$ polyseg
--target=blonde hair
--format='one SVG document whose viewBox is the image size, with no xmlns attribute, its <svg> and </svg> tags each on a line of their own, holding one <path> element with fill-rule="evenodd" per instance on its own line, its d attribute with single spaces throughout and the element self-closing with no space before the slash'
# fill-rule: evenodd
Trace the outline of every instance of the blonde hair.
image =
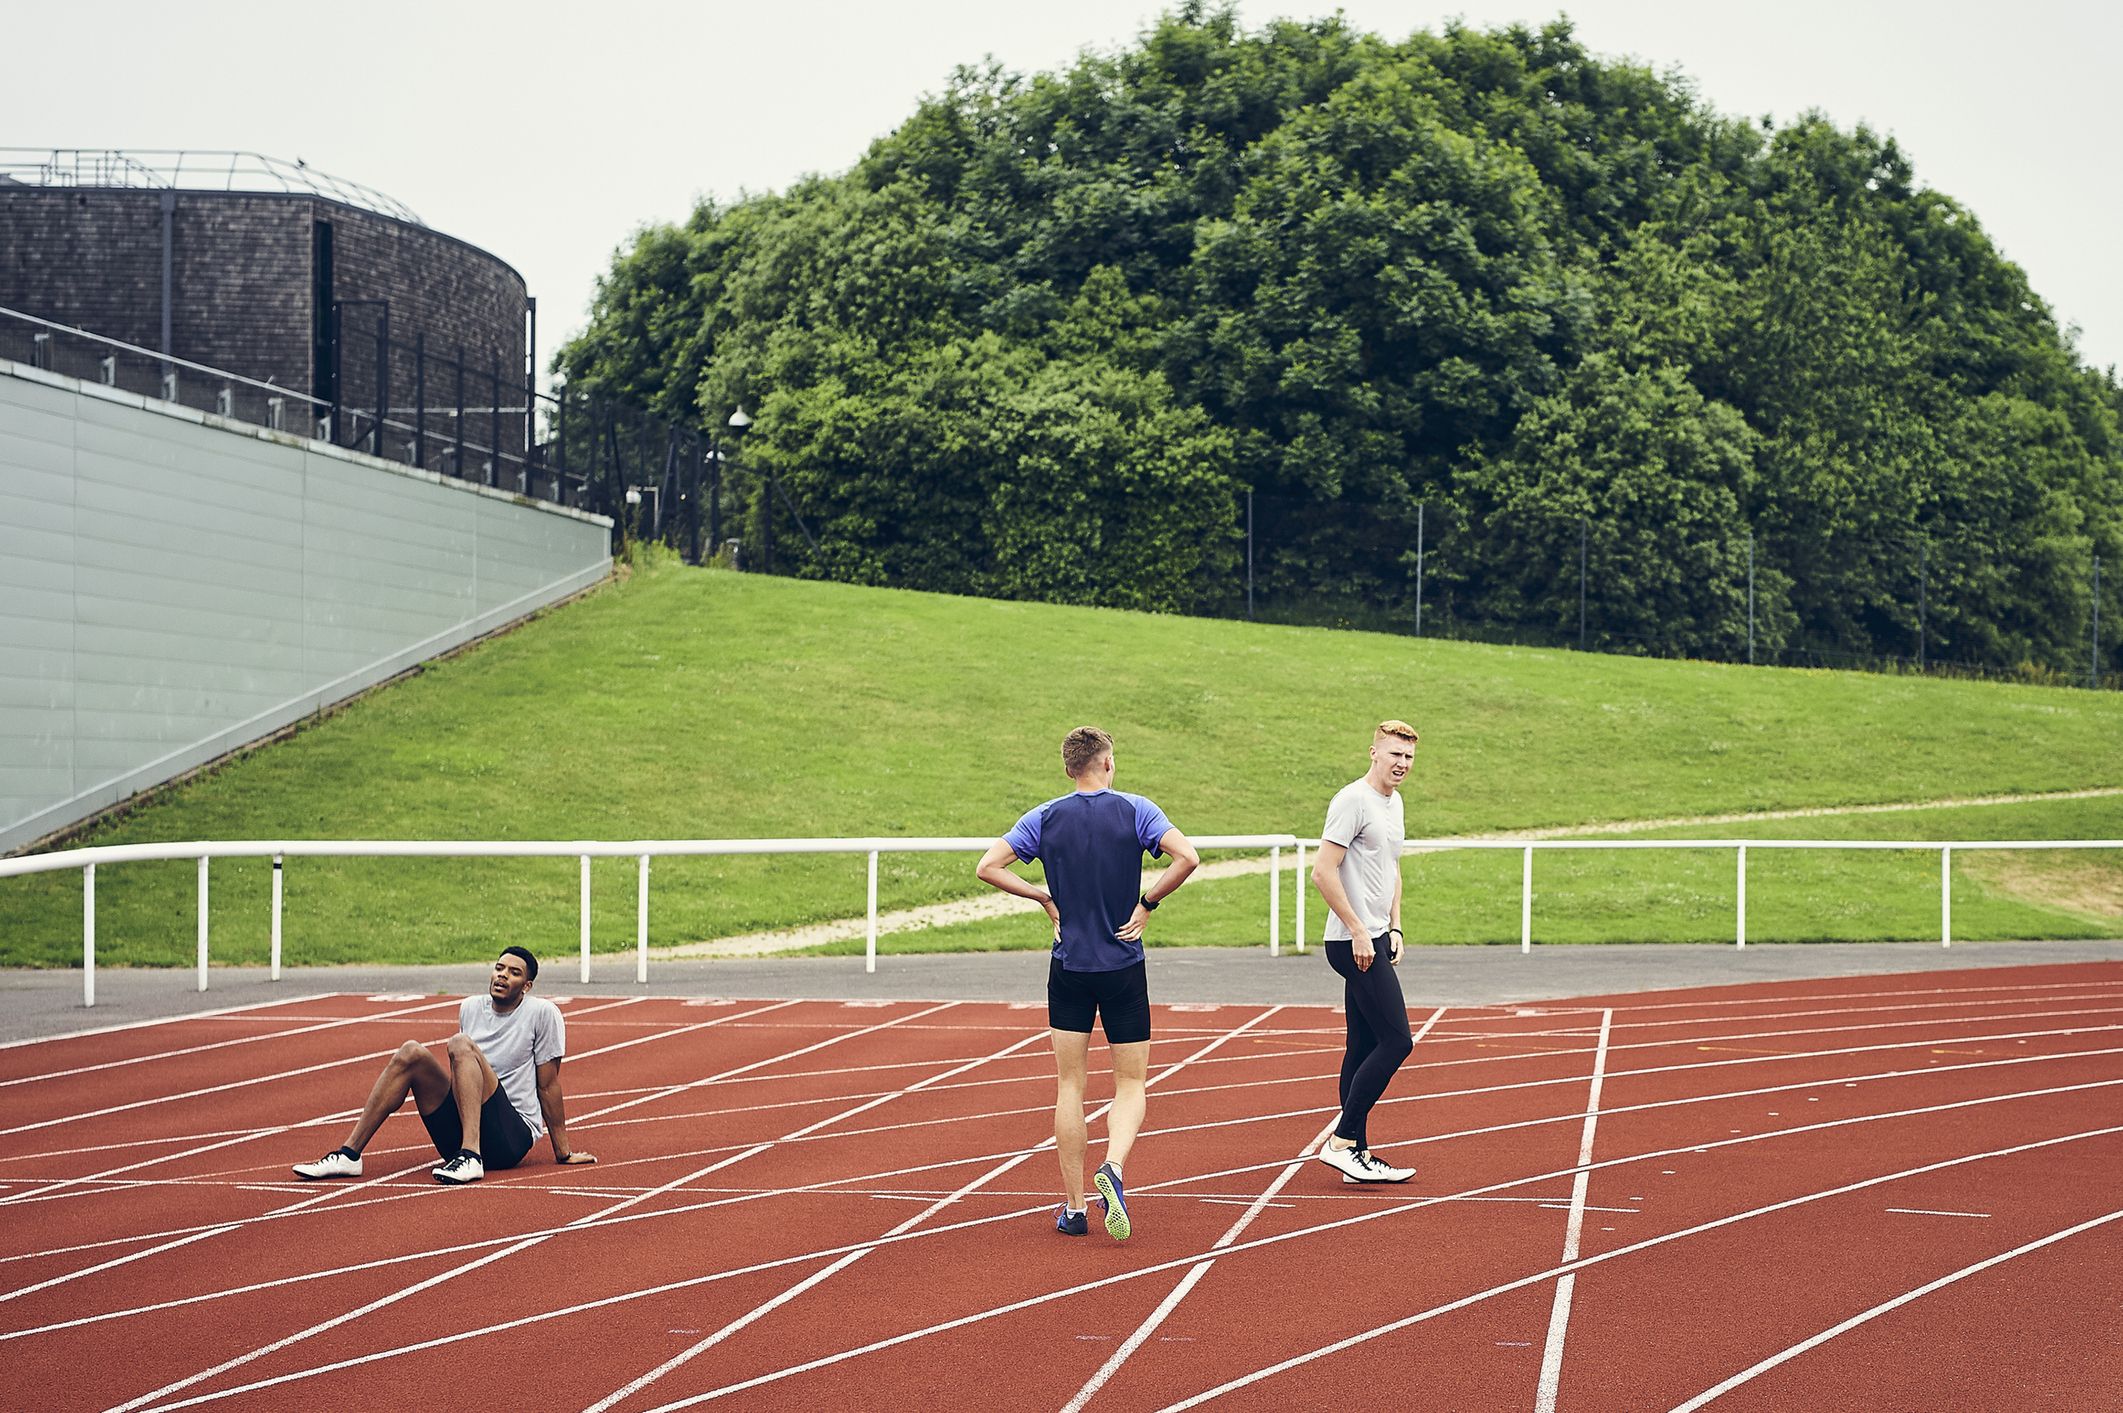
<svg viewBox="0 0 2123 1413">
<path fill-rule="evenodd" d="M 1412 744 L 1419 741 L 1419 735 L 1413 727 L 1400 719 L 1388 719 L 1379 723 L 1375 729 L 1374 740 L 1388 736 L 1399 738 Z"/>
<path fill-rule="evenodd" d="M 1106 733 L 1094 727 L 1083 726 L 1069 732 L 1062 743 L 1062 757 L 1066 774 L 1072 779 L 1079 778 L 1092 764 L 1112 750 L 1112 740 Z"/>
</svg>

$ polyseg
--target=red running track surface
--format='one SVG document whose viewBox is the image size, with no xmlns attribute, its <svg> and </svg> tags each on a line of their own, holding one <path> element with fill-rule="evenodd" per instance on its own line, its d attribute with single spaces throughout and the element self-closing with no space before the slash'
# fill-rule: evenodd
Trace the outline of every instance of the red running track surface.
<svg viewBox="0 0 2123 1413">
<path fill-rule="evenodd" d="M 601 1161 L 559 1170 L 542 1142 L 524 1167 L 459 1191 L 430 1181 L 431 1150 L 410 1106 L 381 1130 L 361 1181 L 300 1185 L 287 1168 L 336 1145 L 380 1064 L 402 1039 L 443 1040 L 455 999 L 337 994 L 0 1050 L 0 1406 L 42 1409 L 504 1406 L 531 1409 L 807 1408 L 1230 1409 L 2091 1409 L 2123 1404 L 2123 965 L 2093 964 L 1753 985 L 1495 1007 L 1411 1008 L 1419 1041 L 1371 1124 L 1378 1151 L 1420 1171 L 1405 1187 L 1355 1187 L 1307 1156 L 1332 1121 L 1342 1017 L 1322 1005 L 1159 1007 L 1148 1122 L 1128 1167 L 1134 1239 L 1063 1238 L 1053 1230 L 1052 1075 L 1042 1007 L 959 1003 L 569 997 L 569 1135 Z"/>
</svg>

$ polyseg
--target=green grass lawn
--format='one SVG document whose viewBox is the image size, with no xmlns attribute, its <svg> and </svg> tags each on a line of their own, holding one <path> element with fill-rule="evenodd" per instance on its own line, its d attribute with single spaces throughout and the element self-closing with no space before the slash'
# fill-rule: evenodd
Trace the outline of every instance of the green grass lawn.
<svg viewBox="0 0 2123 1413">
<path fill-rule="evenodd" d="M 1116 735 L 1120 787 L 1152 794 L 1188 833 L 1315 832 L 1330 792 L 1362 771 L 1370 723 L 1400 714 L 1424 732 L 1408 802 L 1411 833 L 1449 834 L 1738 810 L 1913 800 L 2123 784 L 2123 695 L 2063 689 L 1646 660 L 959 598 L 692 570 L 665 560 L 152 801 L 79 843 L 258 838 L 637 838 L 895 834 L 999 835 L 1024 808 L 1064 790 L 1057 745 L 1066 728 L 1091 721 Z M 572 860 L 290 860 L 285 947 L 291 963 L 444 961 L 484 957 L 508 941 L 564 951 L 576 947 L 576 863 Z M 863 910 L 863 861 L 858 857 L 659 861 L 655 869 L 650 936 L 659 945 L 844 916 Z M 1537 939 L 1729 935 L 1729 855 L 1632 883 L 1611 854 L 1539 862 Z M 99 869 L 99 962 L 187 965 L 193 956 L 193 864 L 181 862 Z M 1508 855 L 1411 863 L 1412 933 L 1422 940 L 1517 940 L 1517 857 Z M 79 874 L 0 880 L 0 963 L 63 966 L 79 962 Z M 1831 936 L 1858 924 L 1785 869 L 1847 869 L 1819 887 L 1867 889 L 1872 861 L 1755 860 L 1750 933 Z M 266 955 L 269 865 L 231 860 L 213 871 L 214 959 L 256 963 Z M 1165 934 L 1264 935 L 1264 879 L 1200 886 Z M 880 906 L 905 907 L 975 893 L 967 857 L 886 856 Z M 606 952 L 634 945 L 634 863 L 619 858 L 595 866 L 594 947 Z M 1911 828 L 1898 814 L 1833 827 Z M 2114 812 L 2067 817 L 2115 834 Z M 1973 876 L 1966 925 L 1987 925 Z"/>
</svg>

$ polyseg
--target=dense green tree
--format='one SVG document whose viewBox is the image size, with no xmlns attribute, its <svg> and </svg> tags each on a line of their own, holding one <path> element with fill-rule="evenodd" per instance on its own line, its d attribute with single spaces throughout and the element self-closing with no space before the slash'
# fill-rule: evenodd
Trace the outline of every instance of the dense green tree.
<svg viewBox="0 0 2123 1413">
<path fill-rule="evenodd" d="M 1250 506 L 1262 598 L 1284 615 L 1405 623 L 1413 609 L 1417 524 L 1425 528 L 1432 611 L 1574 642 L 1582 587 L 1588 641 L 1623 650 L 1732 654 L 1753 636 L 1762 653 L 1951 656 L 2007 665 L 2084 663 L 2093 557 L 2108 563 L 2104 639 L 2123 642 L 2123 397 L 2112 375 L 2084 368 L 2048 310 L 1962 206 L 1922 185 L 1895 142 L 1808 115 L 1779 129 L 1719 115 L 1680 77 L 1597 56 L 1565 24 L 1376 37 L 1332 19 L 1243 30 L 1230 11 L 1184 4 L 1128 46 L 1043 75 L 964 67 L 841 175 L 697 210 L 683 226 L 643 228 L 616 257 L 585 329 L 558 357 L 576 387 L 717 427 L 740 402 L 758 415 L 735 480 L 755 534 L 773 481 L 817 544 L 784 562 L 805 574 L 955 591 L 1187 611 L 1232 609 Z"/>
</svg>

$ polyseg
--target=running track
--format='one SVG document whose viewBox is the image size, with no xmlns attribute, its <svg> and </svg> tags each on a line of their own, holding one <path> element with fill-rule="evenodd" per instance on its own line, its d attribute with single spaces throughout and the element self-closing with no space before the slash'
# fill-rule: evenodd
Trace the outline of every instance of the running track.
<svg viewBox="0 0 2123 1413">
<path fill-rule="evenodd" d="M 525 1167 L 460 1192 L 430 1182 L 425 1135 L 409 1109 L 382 1129 L 361 1182 L 301 1186 L 286 1167 L 335 1145 L 376 1069 L 401 1038 L 445 1036 L 455 998 L 339 995 L 0 1048 L 0 1405 L 41 1409 L 517 1406 L 532 1409 L 1183 1409 L 2090 1409 L 2123 1405 L 2123 965 L 2107 963 L 1816 981 L 1579 999 L 1515 1008 L 1414 1008 L 1417 1048 L 1372 1123 L 1378 1149 L 1421 1170 L 1405 1188 L 1352 1188 L 1306 1155 L 1329 1126 L 1342 1019 L 1322 1006 L 1160 1007 L 1148 1124 L 1129 1169 L 1137 1236 L 1124 1245 L 1052 1232 L 1051 1077 L 1042 1010 L 997 1004 L 569 998 L 569 1131 L 597 1166 L 556 1170 L 543 1143 Z"/>
</svg>

